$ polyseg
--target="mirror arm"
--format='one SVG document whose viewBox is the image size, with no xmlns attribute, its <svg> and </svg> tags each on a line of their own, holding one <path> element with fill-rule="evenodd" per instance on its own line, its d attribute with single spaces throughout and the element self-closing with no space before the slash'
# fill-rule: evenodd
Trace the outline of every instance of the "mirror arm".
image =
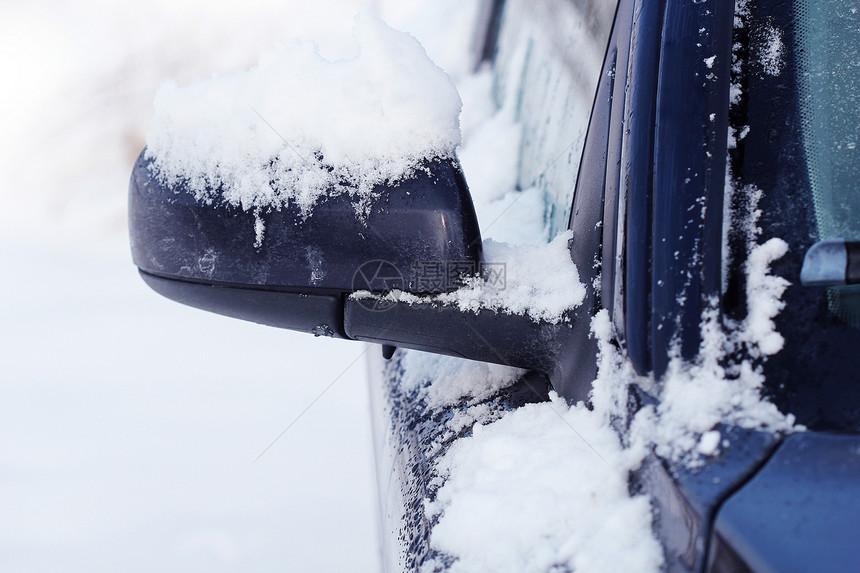
<svg viewBox="0 0 860 573">
<path fill-rule="evenodd" d="M 550 375 L 555 359 L 571 329 L 570 323 L 553 324 L 535 321 L 527 316 L 512 315 L 485 309 L 478 312 L 463 311 L 452 305 L 413 304 L 397 301 L 388 301 L 384 307 L 374 308 L 364 299 L 349 298 L 345 301 L 344 324 L 346 334 L 353 339 L 522 368 Z"/>
</svg>

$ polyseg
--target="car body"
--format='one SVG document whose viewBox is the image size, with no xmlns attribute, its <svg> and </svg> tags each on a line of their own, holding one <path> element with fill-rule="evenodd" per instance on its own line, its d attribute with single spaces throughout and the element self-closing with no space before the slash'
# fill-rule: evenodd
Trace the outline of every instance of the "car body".
<svg viewBox="0 0 860 573">
<path fill-rule="evenodd" d="M 726 321 L 747 313 L 742 287 L 744 257 L 739 221 L 723 221 L 725 200 L 741 206 L 755 187 L 766 190 L 759 206 L 764 233 L 788 240 L 790 255 L 778 264 L 778 274 L 790 280 L 785 312 L 777 319 L 788 346 L 766 363 L 767 393 L 811 431 L 787 436 L 727 426 L 721 432 L 733 445 L 697 469 L 652 454 L 630 480 L 634 487 L 653 495 L 657 531 L 665 549 L 667 571 L 726 571 L 849 570 L 859 557 L 852 538 L 860 516 L 857 395 L 852 381 L 857 370 L 857 330 L 821 313 L 822 290 L 798 284 L 803 255 L 820 235 L 809 218 L 809 191 L 798 134 L 800 108 L 790 71 L 778 75 L 762 68 L 767 34 L 779 29 L 783 46 L 795 43 L 797 13 L 776 2 L 751 2 L 736 11 L 730 2 L 632 2 L 619 1 L 611 34 L 589 5 L 577 3 L 535 7 L 533 3 L 506 2 L 494 21 L 501 29 L 490 34 L 501 42 L 531 24 L 542 32 L 533 42 L 548 42 L 551 56 L 538 63 L 549 77 L 576 78 L 583 72 L 570 64 L 579 46 L 573 41 L 552 44 L 565 33 L 564 9 L 591 24 L 596 36 L 609 36 L 581 160 L 568 163 L 567 182 L 560 175 L 546 184 L 577 243 L 570 251 L 586 285 L 600 275 L 600 285 L 578 311 L 588 316 L 604 307 L 612 317 L 619 343 L 638 373 L 658 381 L 666 370 L 674 343 L 689 360 L 700 351 L 700 318 L 711 300 L 716 300 Z M 389 428 L 399 449 L 392 455 L 390 435 L 377 436 L 380 480 L 397 472 L 403 495 L 392 494 L 390 482 L 380 484 L 383 502 L 416 508 L 407 518 L 399 508 L 388 507 L 388 540 L 405 545 L 407 569 L 435 556 L 427 538 L 432 527 L 417 508 L 438 489 L 428 474 L 440 431 L 439 411 L 424 414 L 401 388 L 398 368 L 384 368 L 375 385 L 377 428 Z M 576 364 L 553 376 L 552 386 L 570 402 L 586 399 L 597 370 L 597 347 L 580 320 L 554 367 Z M 532 378 L 488 401 L 498 410 L 516 408 L 546 392 L 547 381 Z M 522 108 L 528 137 L 548 137 L 539 132 L 560 110 L 533 104 Z M 548 96 L 526 81 L 520 98 L 545 101 Z M 730 126 L 750 131 L 733 149 L 726 141 Z M 629 407 L 634 411 L 655 398 L 635 385 L 637 395 Z M 785 48 L 780 66 L 795 70 L 794 54 Z M 729 105 L 732 82 L 743 89 L 743 100 Z M 737 180 L 735 197 L 728 198 L 727 168 Z M 504 44 L 483 51 L 504 59 Z M 735 256 L 727 264 L 723 244 L 730 244 Z M 566 196 L 568 181 L 576 181 L 575 193 Z M 748 69 L 733 69 L 741 60 Z"/>
<path fill-rule="evenodd" d="M 132 185 L 132 206 L 147 217 L 132 215 L 136 260 L 148 282 L 162 293 L 188 304 L 273 325 L 383 344 L 383 357 L 371 363 L 371 383 L 385 562 L 389 570 L 443 569 L 454 560 L 433 548 L 430 538 L 434 523 L 423 507 L 441 488 L 432 462 L 471 428 L 447 437 L 444 423 L 463 405 L 428 410 L 404 384 L 404 347 L 529 369 L 524 379 L 485 400 L 486 407 L 500 413 L 545 400 L 552 389 L 570 403 L 588 402 L 599 367 L 598 341 L 591 330 L 592 318 L 603 311 L 613 325 L 613 340 L 631 369 L 628 418 L 616 427 L 624 435 L 636 413 L 657 403 L 673 359 L 695 363 L 704 348 L 703 319 L 710 311 L 719 325 L 740 324 L 757 310 L 747 283 L 751 239 L 781 238 L 788 254 L 773 261 L 773 274 L 785 280 L 784 309 L 771 317 L 784 342 L 780 351 L 757 353 L 744 347 L 723 361 L 744 360 L 765 377 L 761 392 L 804 427 L 781 433 L 728 423 L 717 428 L 723 448 L 696 464 L 654 450 L 630 477 L 630 488 L 652 496 L 655 526 L 669 571 L 851 570 L 860 558 L 854 539 L 860 518 L 860 389 L 853 383 L 860 366 L 860 339 L 852 310 L 857 288 L 833 283 L 807 286 L 800 282 L 805 253 L 821 240 L 846 239 L 848 268 L 853 264 L 852 191 L 822 192 L 820 187 L 846 186 L 859 171 L 852 138 L 857 135 L 857 111 L 846 111 L 860 90 L 852 50 L 836 58 L 833 37 L 809 24 L 823 19 L 856 45 L 858 21 L 841 1 L 819 8 L 765 0 L 733 3 L 705 0 L 589 2 L 508 0 L 485 3 L 479 56 L 492 70 L 501 97 L 514 88 L 524 136 L 519 169 L 520 187 L 539 185 L 550 198 L 547 219 L 552 231 L 571 230 L 570 254 L 588 293 L 562 326 L 491 312 L 465 313 L 455 308 L 426 308 L 395 300 L 383 312 L 344 295 L 354 258 L 344 257 L 342 282 L 309 294 L 312 285 L 269 285 L 249 292 L 241 269 L 211 282 L 201 274 L 182 281 L 146 264 L 166 255 L 145 253 L 150 222 L 173 218 L 142 206 L 148 176 L 141 162 Z M 429 168 L 453 191 L 431 209 L 464 219 L 460 234 L 439 252 L 413 252 L 409 246 L 376 258 L 403 257 L 392 269 L 400 282 L 384 284 L 376 290 L 411 289 L 403 271 L 412 260 L 481 260 L 473 245 L 478 234 L 459 168 L 436 164 Z M 406 238 L 413 223 L 388 212 L 379 223 Z M 336 227 L 317 229 L 295 241 L 302 245 L 348 227 L 335 213 Z M 836 93 L 824 107 L 814 73 Z M 846 70 L 839 81 L 822 73 L 833 59 Z M 213 241 L 240 234 L 238 224 L 213 231 Z M 826 215 L 840 200 L 848 205 L 836 224 Z M 850 130 L 829 127 L 838 109 Z M 514 49 L 525 37 L 529 49 L 525 58 Z M 181 248 L 198 254 L 203 247 L 191 243 Z M 316 331 L 322 314 L 329 330 Z"/>
</svg>

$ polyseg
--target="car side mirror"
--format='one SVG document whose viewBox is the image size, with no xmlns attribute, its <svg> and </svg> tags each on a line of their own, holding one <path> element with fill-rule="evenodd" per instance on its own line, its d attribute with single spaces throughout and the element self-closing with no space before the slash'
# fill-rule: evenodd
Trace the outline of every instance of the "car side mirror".
<svg viewBox="0 0 860 573">
<path fill-rule="evenodd" d="M 428 161 L 411 176 L 393 185 L 377 185 L 364 212 L 347 193 L 322 198 L 307 215 L 293 204 L 261 213 L 223 203 L 203 204 L 182 182 L 170 186 L 157 176 L 145 149 L 135 164 L 129 188 L 129 232 L 133 259 L 147 285 L 166 297 L 194 307 L 263 324 L 322 335 L 348 338 L 344 328 L 344 306 L 346 298 L 355 291 L 387 292 L 392 290 L 423 294 L 453 290 L 457 285 L 453 282 L 426 280 L 417 272 L 421 262 L 478 264 L 481 258 L 481 239 L 473 204 L 458 163 L 450 159 Z"/>
<path fill-rule="evenodd" d="M 431 61 L 414 38 L 389 28 L 368 10 L 356 18 L 355 35 L 360 48 L 355 59 L 330 63 L 307 45 L 286 46 L 241 75 L 211 78 L 183 89 L 170 83 L 157 95 L 148 144 L 135 163 L 129 191 L 129 226 L 133 259 L 145 281 L 161 295 L 191 306 L 276 327 L 438 353 L 534 370 L 563 381 L 579 363 L 575 342 L 588 337 L 592 305 L 578 305 L 575 300 L 581 286 L 575 268 L 555 275 L 567 307 L 550 316 L 529 314 L 524 307 L 535 285 L 488 290 L 495 298 L 466 306 L 451 302 L 489 285 L 475 211 L 455 154 L 460 137 L 458 116 L 462 103 L 449 77 Z M 457 290 L 467 276 L 473 276 L 466 289 L 447 298 L 437 295 Z M 571 248 L 562 236 L 555 244 Z M 256 111 L 263 109 L 272 122 Z"/>
<path fill-rule="evenodd" d="M 575 317 L 556 323 L 538 321 L 525 314 L 510 314 L 489 309 L 466 311 L 453 304 L 439 304 L 432 295 L 458 289 L 457 277 L 426 275 L 426 268 L 465 270 L 467 274 L 478 274 L 482 261 L 482 243 L 473 204 L 458 164 L 450 159 L 429 161 L 397 184 L 376 186 L 368 209 L 360 211 L 347 193 L 322 198 L 308 215 L 292 204 L 260 214 L 224 203 L 201 203 L 183 182 L 171 185 L 159 178 L 144 149 L 134 166 L 129 189 L 129 229 L 133 259 L 146 283 L 161 295 L 189 306 L 266 325 L 310 333 L 421 350 L 550 373 L 571 336 L 571 321 L 587 329 L 589 322 Z"/>
</svg>

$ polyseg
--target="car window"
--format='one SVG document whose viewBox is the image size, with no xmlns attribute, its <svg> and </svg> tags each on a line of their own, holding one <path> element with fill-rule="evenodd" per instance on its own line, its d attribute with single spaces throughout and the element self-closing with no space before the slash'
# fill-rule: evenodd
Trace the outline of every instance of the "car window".
<svg viewBox="0 0 860 573">
<path fill-rule="evenodd" d="M 860 25 L 860 12 L 855 1 L 833 0 L 825 2 L 797 0 L 795 4 L 797 35 L 796 39 L 798 94 L 806 169 L 813 200 L 813 207 L 819 240 L 828 239 L 860 240 L 860 195 L 857 191 L 857 183 L 860 173 L 858 127 L 860 123 L 860 50 L 856 40 Z M 828 293 L 828 308 L 839 318 L 855 326 L 860 326 L 860 288 L 831 288 Z M 767 54 L 774 52 L 773 63 L 764 71 L 777 74 L 782 61 L 777 58 L 783 49 L 783 39 L 776 33 L 765 30 L 762 34 Z"/>
<path fill-rule="evenodd" d="M 521 190 L 536 187 L 544 191 L 547 203 L 546 216 L 551 237 L 567 227 L 588 124 L 615 11 L 615 2 L 580 0 L 546 0 L 538 3 L 525 0 L 506 0 L 501 19 L 495 62 L 495 96 L 498 102 L 511 102 L 515 107 L 517 119 L 524 129 L 520 152 L 518 185 Z"/>
<path fill-rule="evenodd" d="M 764 239 L 775 237 L 786 242 L 788 253 L 773 265 L 774 271 L 790 283 L 782 298 L 784 307 L 773 323 L 784 340 L 783 348 L 763 365 L 765 393 L 782 410 L 794 414 L 800 424 L 814 430 L 856 431 L 860 426 L 860 386 L 851 383 L 859 367 L 858 286 L 805 286 L 799 281 L 804 254 L 820 239 L 858 240 L 857 157 L 858 48 L 855 39 L 860 29 L 855 3 L 836 0 L 819 4 L 799 0 L 788 5 L 778 0 L 758 0 L 746 26 L 749 48 L 740 54 L 748 69 L 742 76 L 741 95 L 733 123 L 739 131 L 737 149 L 732 152 L 732 166 L 741 196 L 756 195 L 757 223 Z M 745 304 L 741 297 L 735 305 L 744 310 Z"/>
</svg>

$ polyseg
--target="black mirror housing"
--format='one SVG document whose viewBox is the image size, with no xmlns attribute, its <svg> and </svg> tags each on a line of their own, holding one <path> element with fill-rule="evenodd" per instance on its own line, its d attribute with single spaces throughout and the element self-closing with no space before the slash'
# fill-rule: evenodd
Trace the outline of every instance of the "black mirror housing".
<svg viewBox="0 0 860 573">
<path fill-rule="evenodd" d="M 145 281 L 161 294 L 188 305 L 255 322 L 312 333 L 346 337 L 343 327 L 343 298 L 357 290 L 386 291 L 397 289 L 417 293 L 439 293 L 458 287 L 450 281 L 424 281 L 418 270 L 425 263 L 479 264 L 481 258 L 481 238 L 471 198 L 458 164 L 449 158 L 426 161 L 412 176 L 392 185 L 375 187 L 368 211 L 358 216 L 354 199 L 345 193 L 321 199 L 307 216 L 294 205 L 255 213 L 224 203 L 203 204 L 182 184 L 167 186 L 154 174 L 144 149 L 134 166 L 129 189 L 129 228 L 132 256 Z"/>
</svg>

